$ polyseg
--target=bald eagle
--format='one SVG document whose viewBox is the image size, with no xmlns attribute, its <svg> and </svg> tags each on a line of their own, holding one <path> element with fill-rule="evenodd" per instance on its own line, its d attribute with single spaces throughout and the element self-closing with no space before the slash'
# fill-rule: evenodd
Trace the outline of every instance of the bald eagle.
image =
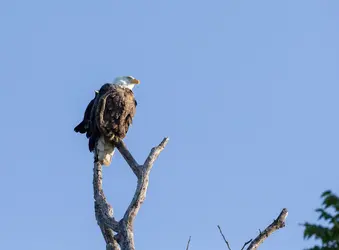
<svg viewBox="0 0 339 250">
<path fill-rule="evenodd" d="M 125 138 L 136 111 L 137 102 L 136 101 L 132 90 L 134 86 L 140 83 L 140 81 L 131 76 L 123 76 L 121 77 L 117 77 L 112 84 L 108 83 L 104 84 L 96 93 L 94 98 L 88 105 L 85 112 L 83 120 L 74 129 L 75 132 L 86 133 L 87 138 L 89 138 L 88 146 L 90 152 L 94 152 L 96 160 L 100 161 L 106 166 L 110 165 L 114 151 L 114 143 Z"/>
</svg>

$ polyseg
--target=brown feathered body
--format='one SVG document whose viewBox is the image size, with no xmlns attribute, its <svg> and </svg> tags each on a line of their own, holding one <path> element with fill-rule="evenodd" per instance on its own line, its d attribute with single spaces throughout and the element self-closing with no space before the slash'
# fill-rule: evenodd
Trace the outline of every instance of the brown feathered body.
<svg viewBox="0 0 339 250">
<path fill-rule="evenodd" d="M 115 85 L 111 85 L 108 91 L 104 95 L 99 98 L 97 108 L 95 114 L 95 121 L 99 130 L 101 135 L 110 140 L 119 139 L 123 139 L 126 135 L 131 124 L 136 111 L 136 105 L 134 96 L 133 91 L 127 88 Z"/>
<path fill-rule="evenodd" d="M 137 103 L 134 97 L 134 93 L 128 88 L 113 84 L 104 84 L 101 88 L 94 102 L 91 114 L 90 125 L 90 129 L 92 133 L 89 140 L 89 150 L 91 151 L 95 150 L 95 154 L 99 161 L 102 161 L 106 165 L 110 164 L 114 151 L 114 143 L 119 140 L 125 138 L 131 124 L 136 111 L 136 107 Z"/>
</svg>

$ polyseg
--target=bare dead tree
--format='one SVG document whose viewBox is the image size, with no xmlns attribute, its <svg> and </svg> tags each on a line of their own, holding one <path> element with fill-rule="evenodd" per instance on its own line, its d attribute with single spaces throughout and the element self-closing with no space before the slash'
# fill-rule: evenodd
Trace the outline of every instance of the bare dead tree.
<svg viewBox="0 0 339 250">
<path fill-rule="evenodd" d="M 96 219 L 106 242 L 106 250 L 135 250 L 134 242 L 133 225 L 134 220 L 142 204 L 145 199 L 149 181 L 149 175 L 155 161 L 167 144 L 169 139 L 165 137 L 160 144 L 152 149 L 143 165 L 139 165 L 129 151 L 123 141 L 117 142 L 116 146 L 117 148 L 124 158 L 137 178 L 137 187 L 133 198 L 122 219 L 118 221 L 115 219 L 112 206 L 107 201 L 102 186 L 102 166 L 100 162 L 94 160 L 93 186 L 94 190 L 95 210 Z"/>
<path fill-rule="evenodd" d="M 134 240 L 133 225 L 134 220 L 142 204 L 145 199 L 149 181 L 149 175 L 155 161 L 167 144 L 169 140 L 168 138 L 164 138 L 160 144 L 152 149 L 145 161 L 143 165 L 139 165 L 129 151 L 123 141 L 120 141 L 115 144 L 117 148 L 124 158 L 137 178 L 137 185 L 135 193 L 122 219 L 118 221 L 115 219 L 112 206 L 107 201 L 102 186 L 102 166 L 100 162 L 94 160 L 93 177 L 93 182 L 95 206 L 95 214 L 97 222 L 100 228 L 106 243 L 106 250 L 135 250 Z M 260 244 L 274 232 L 279 229 L 285 227 L 285 222 L 288 212 L 286 208 L 284 208 L 276 219 L 262 232 L 259 229 L 259 234 L 253 241 L 252 239 L 244 243 L 242 250 L 249 244 L 247 250 L 257 250 Z M 218 224 L 218 228 L 229 250 L 231 250 L 229 243 L 223 233 L 220 226 Z M 190 236 L 186 248 L 188 250 L 191 239 Z"/>
<path fill-rule="evenodd" d="M 279 215 L 263 232 L 259 230 L 259 234 L 254 240 L 250 239 L 249 241 L 245 242 L 241 250 L 242 250 L 249 244 L 250 244 L 247 249 L 248 250 L 257 250 L 257 249 L 263 242 L 266 239 L 274 232 L 281 228 L 285 227 L 285 221 L 288 214 L 288 212 L 286 208 L 284 208 Z M 217 226 L 222 237 L 228 248 L 228 250 L 231 250 L 230 246 L 219 225 Z"/>
</svg>

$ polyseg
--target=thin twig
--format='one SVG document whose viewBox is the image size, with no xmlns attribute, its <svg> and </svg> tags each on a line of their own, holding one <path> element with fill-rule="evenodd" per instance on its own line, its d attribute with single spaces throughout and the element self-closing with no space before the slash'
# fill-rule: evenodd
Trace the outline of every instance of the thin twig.
<svg viewBox="0 0 339 250">
<path fill-rule="evenodd" d="M 230 246 L 223 233 L 220 226 L 218 224 L 217 228 L 218 226 L 220 233 L 222 236 L 229 250 L 231 250 Z"/>
<path fill-rule="evenodd" d="M 252 242 L 252 239 L 248 240 L 250 241 L 245 242 L 241 250 L 242 250 L 246 247 L 245 246 Z"/>
<path fill-rule="evenodd" d="M 274 232 L 279 229 L 285 227 L 285 221 L 288 214 L 288 212 L 286 208 L 284 208 L 276 219 L 262 232 L 253 240 L 247 249 L 248 250 L 256 250 L 263 241 L 267 238 Z"/>
<path fill-rule="evenodd" d="M 186 250 L 189 250 L 190 240 L 191 242 L 191 237 L 190 235 L 187 245 Z"/>
</svg>

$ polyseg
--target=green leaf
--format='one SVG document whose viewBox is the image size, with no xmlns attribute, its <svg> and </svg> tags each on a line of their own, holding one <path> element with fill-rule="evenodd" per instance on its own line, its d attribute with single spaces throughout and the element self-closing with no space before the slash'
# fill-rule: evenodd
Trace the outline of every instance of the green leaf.
<svg viewBox="0 0 339 250">
<path fill-rule="evenodd" d="M 318 220 L 324 219 L 327 223 L 327 225 L 321 225 L 313 224 L 306 222 L 303 226 L 305 227 L 304 232 L 304 238 L 309 239 L 312 237 L 317 240 L 321 240 L 321 246 L 317 245 L 306 250 L 339 250 L 339 198 L 329 190 L 324 192 L 321 196 L 323 200 L 322 204 L 324 208 L 319 208 L 315 210 L 319 215 Z M 331 214 L 328 209 L 334 210 L 334 216 L 332 212 Z"/>
<path fill-rule="evenodd" d="M 318 219 L 320 220 L 321 219 L 330 220 L 334 217 L 329 213 L 324 210 L 325 209 L 320 208 L 315 210 L 315 211 L 319 213 L 320 213 L 320 215 Z"/>
<path fill-rule="evenodd" d="M 322 199 L 324 197 L 330 195 L 333 193 L 329 190 L 328 190 L 324 192 L 323 192 L 321 196 Z"/>
</svg>

